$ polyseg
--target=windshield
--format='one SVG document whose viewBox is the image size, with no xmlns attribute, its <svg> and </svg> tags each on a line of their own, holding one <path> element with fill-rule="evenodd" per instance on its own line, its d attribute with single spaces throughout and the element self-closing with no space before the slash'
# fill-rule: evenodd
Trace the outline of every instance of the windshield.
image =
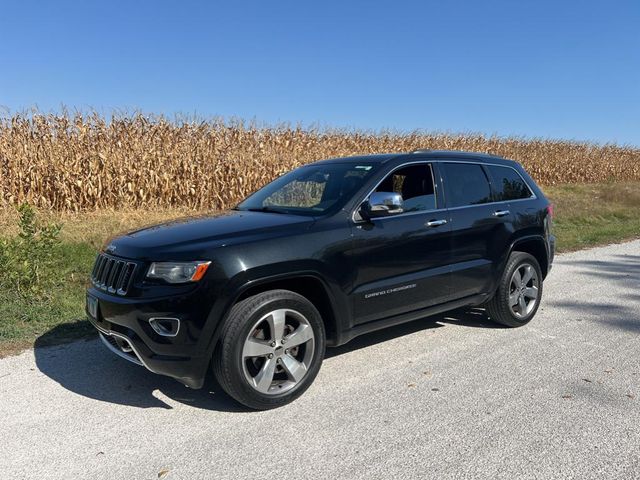
<svg viewBox="0 0 640 480">
<path fill-rule="evenodd" d="M 362 164 L 348 163 L 329 163 L 305 166 L 292 171 L 277 179 L 250 196 L 237 206 L 237 210 L 250 210 L 280 213 L 287 213 L 307 215 L 323 215 L 331 210 L 341 208 L 363 184 L 365 180 L 375 169 L 375 164 L 366 163 Z"/>
</svg>

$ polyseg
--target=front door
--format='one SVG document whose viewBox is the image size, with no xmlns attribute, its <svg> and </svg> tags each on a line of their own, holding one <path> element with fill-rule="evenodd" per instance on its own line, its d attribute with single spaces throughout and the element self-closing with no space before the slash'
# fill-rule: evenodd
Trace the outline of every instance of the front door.
<svg viewBox="0 0 640 480">
<path fill-rule="evenodd" d="M 354 323 L 359 324 L 420 309 L 446 301 L 451 289 L 449 274 L 450 253 L 449 248 L 449 224 L 442 222 L 447 216 L 434 174 L 435 165 L 425 162 L 397 168 L 382 181 L 374 191 L 400 193 L 403 198 L 404 208 L 403 213 L 356 223 L 352 228 L 354 240 L 351 256 L 356 272 L 351 294 L 354 312 Z"/>
</svg>

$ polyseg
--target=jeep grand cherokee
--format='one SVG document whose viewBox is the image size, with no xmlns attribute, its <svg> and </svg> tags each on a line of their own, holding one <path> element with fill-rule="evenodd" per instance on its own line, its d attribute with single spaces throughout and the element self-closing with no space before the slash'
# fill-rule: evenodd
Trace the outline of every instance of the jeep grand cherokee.
<svg viewBox="0 0 640 480">
<path fill-rule="evenodd" d="M 492 320 L 513 328 L 530 322 L 540 303 L 544 280 L 552 264 L 555 240 L 551 232 L 552 206 L 519 163 L 492 156 L 464 152 L 418 151 L 411 153 L 361 156 L 320 161 L 291 171 L 257 191 L 232 210 L 209 216 L 180 220 L 135 231 L 110 241 L 96 259 L 87 296 L 87 313 L 105 345 L 115 353 L 158 374 L 168 375 L 193 388 L 201 388 L 210 367 L 225 392 L 249 408 L 268 409 L 293 401 L 309 387 L 320 369 L 326 346 L 342 345 L 360 334 L 462 307 L 485 307 Z"/>
</svg>

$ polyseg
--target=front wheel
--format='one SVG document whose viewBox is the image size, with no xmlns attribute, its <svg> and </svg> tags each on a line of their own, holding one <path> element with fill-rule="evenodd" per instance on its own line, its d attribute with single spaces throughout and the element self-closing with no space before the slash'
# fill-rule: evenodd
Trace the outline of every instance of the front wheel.
<svg viewBox="0 0 640 480">
<path fill-rule="evenodd" d="M 319 371 L 324 355 L 326 339 L 324 325 L 319 313 L 312 303 L 302 296 L 288 290 L 272 290 L 248 298 L 238 303 L 233 307 L 224 324 L 221 339 L 213 359 L 213 371 L 220 385 L 229 395 L 244 405 L 253 409 L 263 410 L 282 406 L 296 399 L 310 386 Z"/>
<path fill-rule="evenodd" d="M 532 255 L 522 252 L 512 252 L 509 258 L 498 288 L 494 296 L 486 305 L 487 311 L 492 320 L 509 327 L 516 327 L 523 326 L 531 320 L 537 311 L 542 296 L 543 280 L 542 273 L 538 262 Z"/>
</svg>

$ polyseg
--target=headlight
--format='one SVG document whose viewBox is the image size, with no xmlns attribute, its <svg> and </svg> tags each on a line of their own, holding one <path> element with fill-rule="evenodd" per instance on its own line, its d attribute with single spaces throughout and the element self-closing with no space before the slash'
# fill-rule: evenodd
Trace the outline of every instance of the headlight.
<svg viewBox="0 0 640 480">
<path fill-rule="evenodd" d="M 156 262 L 152 263 L 147 274 L 147 278 L 160 279 L 173 284 L 179 283 L 196 282 L 202 278 L 206 272 L 211 262 L 209 261 L 195 261 L 193 262 Z"/>
</svg>

